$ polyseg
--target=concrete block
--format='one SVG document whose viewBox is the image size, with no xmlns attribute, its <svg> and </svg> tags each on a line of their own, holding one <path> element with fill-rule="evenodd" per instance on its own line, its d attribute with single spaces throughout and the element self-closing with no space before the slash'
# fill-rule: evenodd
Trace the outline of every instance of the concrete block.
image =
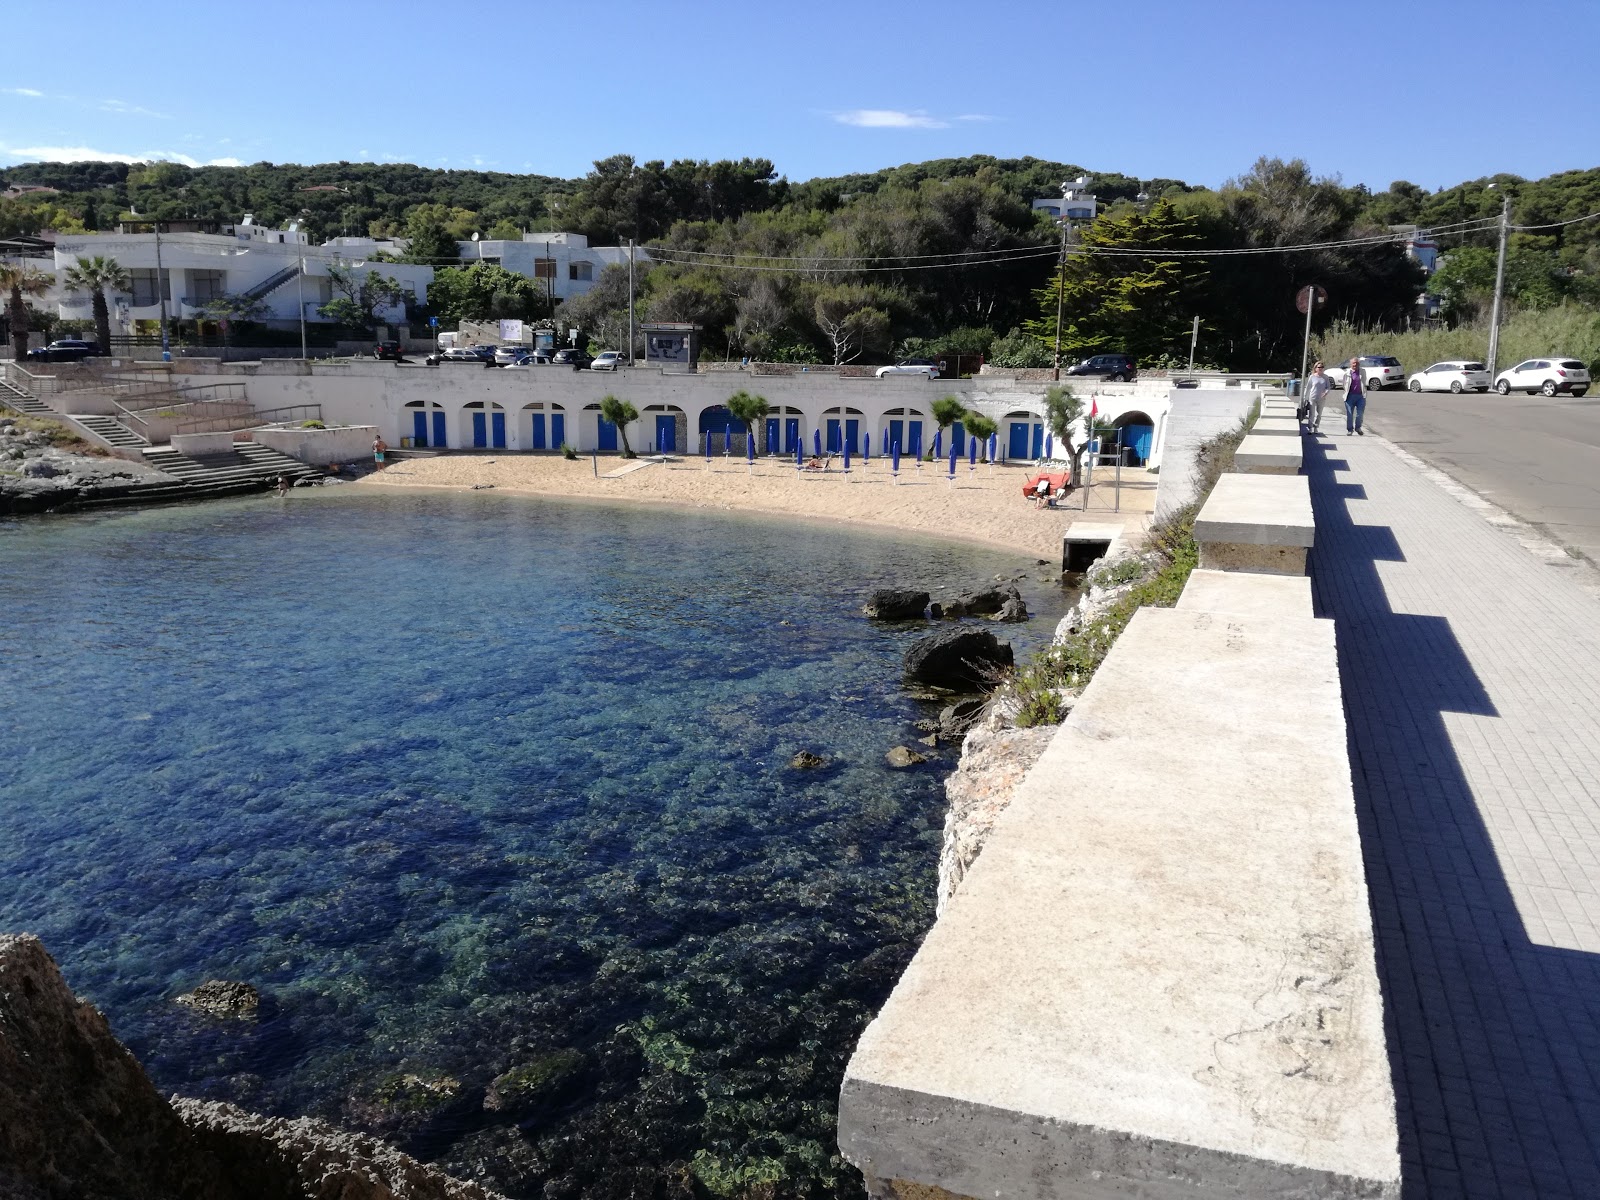
<svg viewBox="0 0 1600 1200">
<path fill-rule="evenodd" d="M 1240 543 L 1308 548 L 1314 544 L 1314 527 L 1308 479 L 1302 476 L 1229 473 L 1221 476 L 1196 518 L 1194 532 L 1197 542 Z"/>
<path fill-rule="evenodd" d="M 1252 573 L 1201 568 L 1192 571 L 1176 607 L 1184 611 L 1202 611 L 1266 619 L 1305 619 L 1314 616 L 1310 580 L 1303 575 L 1297 578 L 1282 574 Z"/>
<path fill-rule="evenodd" d="M 1298 474 L 1302 464 L 1302 452 L 1300 443 L 1286 438 L 1252 433 L 1243 439 L 1234 456 L 1235 470 L 1242 473 L 1259 474 Z"/>
<path fill-rule="evenodd" d="M 1145 609 L 1136 615 L 991 834 L 988 844 L 856 1049 L 840 1092 L 839 1141 L 845 1156 L 897 1193 L 1036 1200 L 1076 1197 L 1398 1197 L 1400 1172 L 1395 1119 L 1331 621 Z"/>
<path fill-rule="evenodd" d="M 1113 547 L 1123 534 L 1125 528 L 1121 523 L 1075 522 L 1063 535 L 1062 570 L 1077 572 L 1085 570 L 1094 562 L 1110 553 Z"/>
<path fill-rule="evenodd" d="M 1264 416 L 1258 419 L 1250 433 L 1260 436 L 1291 436 L 1297 438 L 1301 436 L 1300 423 L 1290 414 L 1289 416 Z"/>
<path fill-rule="evenodd" d="M 1264 545 L 1249 543 L 1206 542 L 1200 544 L 1199 564 L 1205 569 L 1228 572 L 1248 572 L 1292 576 L 1302 576 L 1306 574 L 1307 550 L 1301 547 Z"/>
</svg>

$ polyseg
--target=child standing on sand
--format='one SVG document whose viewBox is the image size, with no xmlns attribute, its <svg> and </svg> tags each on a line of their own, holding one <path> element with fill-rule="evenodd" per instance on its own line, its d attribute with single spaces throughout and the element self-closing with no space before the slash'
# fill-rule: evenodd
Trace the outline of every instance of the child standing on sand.
<svg viewBox="0 0 1600 1200">
<path fill-rule="evenodd" d="M 382 468 L 385 462 L 385 454 L 388 447 L 386 443 L 380 435 L 374 439 L 373 445 L 374 463 L 377 468 Z"/>
</svg>

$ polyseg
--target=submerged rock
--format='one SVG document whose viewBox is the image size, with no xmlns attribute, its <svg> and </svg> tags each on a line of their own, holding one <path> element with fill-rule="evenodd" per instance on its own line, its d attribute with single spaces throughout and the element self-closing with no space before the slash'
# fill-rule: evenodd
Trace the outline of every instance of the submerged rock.
<svg viewBox="0 0 1600 1200">
<path fill-rule="evenodd" d="M 891 748 L 885 756 L 886 761 L 889 766 L 895 768 L 905 768 L 929 761 L 932 756 L 921 753 L 902 745 Z"/>
<path fill-rule="evenodd" d="M 482 1107 L 490 1112 L 512 1113 L 522 1116 L 554 1106 L 561 1101 L 581 1075 L 587 1061 L 583 1052 L 573 1049 L 563 1049 L 540 1057 L 511 1069 L 493 1079 L 486 1092 Z"/>
<path fill-rule="evenodd" d="M 890 588 L 873 591 L 863 608 L 863 612 L 870 618 L 882 620 L 913 620 L 923 618 L 929 603 L 929 592 L 911 589 Z"/>
<path fill-rule="evenodd" d="M 971 616 L 985 616 L 1001 622 L 1020 622 L 1028 619 L 1026 605 L 1014 583 L 1007 582 L 991 587 L 967 592 L 934 606 L 934 616 L 947 619 Z"/>
<path fill-rule="evenodd" d="M 906 654 L 904 664 L 905 679 L 910 683 L 955 692 L 973 692 L 992 688 L 998 678 L 1014 664 L 1013 647 L 986 630 L 956 627 L 918 640 Z"/>
<path fill-rule="evenodd" d="M 240 1018 L 256 1016 L 260 1006 L 260 994 L 254 986 L 239 981 L 208 980 L 193 991 L 176 997 L 176 1002 L 214 1016 Z"/>
<path fill-rule="evenodd" d="M 828 762 L 826 758 L 809 751 L 802 750 L 794 755 L 790 761 L 789 766 L 793 769 L 816 769 L 826 766 Z"/>
</svg>

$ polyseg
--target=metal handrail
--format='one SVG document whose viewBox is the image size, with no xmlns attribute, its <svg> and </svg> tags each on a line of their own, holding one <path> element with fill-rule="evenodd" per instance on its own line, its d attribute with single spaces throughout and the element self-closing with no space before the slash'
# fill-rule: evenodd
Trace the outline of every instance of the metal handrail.
<svg viewBox="0 0 1600 1200">
<path fill-rule="evenodd" d="M 295 420 L 322 420 L 321 404 L 304 404 L 229 416 L 205 418 L 180 424 L 176 430 L 178 434 L 212 432 L 225 432 L 243 430 Z"/>
</svg>

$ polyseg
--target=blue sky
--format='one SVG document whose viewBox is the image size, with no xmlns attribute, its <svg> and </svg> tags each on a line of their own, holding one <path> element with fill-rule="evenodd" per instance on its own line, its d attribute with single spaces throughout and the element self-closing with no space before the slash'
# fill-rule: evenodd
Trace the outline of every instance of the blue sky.
<svg viewBox="0 0 1600 1200">
<path fill-rule="evenodd" d="M 639 159 L 767 156 L 793 180 L 975 153 L 1057 159 L 1099 170 L 1217 185 L 1264 154 L 1306 158 L 1315 171 L 1381 189 L 1400 177 L 1433 189 L 1502 170 L 1529 177 L 1600 165 L 1600 103 L 1587 57 L 1600 31 L 1598 0 L 1301 3 L 1296 0 L 1169 0 L 960 4 L 939 0 L 810 0 L 809 4 L 603 3 L 556 5 L 515 0 L 495 6 L 285 0 L 271 5 L 24 3 L 7 15 L 8 43 L 48 51 L 8 54 L 0 65 L 0 164 L 44 158 L 170 158 L 191 163 L 371 160 L 581 176 L 596 157 L 629 152 Z"/>
</svg>

